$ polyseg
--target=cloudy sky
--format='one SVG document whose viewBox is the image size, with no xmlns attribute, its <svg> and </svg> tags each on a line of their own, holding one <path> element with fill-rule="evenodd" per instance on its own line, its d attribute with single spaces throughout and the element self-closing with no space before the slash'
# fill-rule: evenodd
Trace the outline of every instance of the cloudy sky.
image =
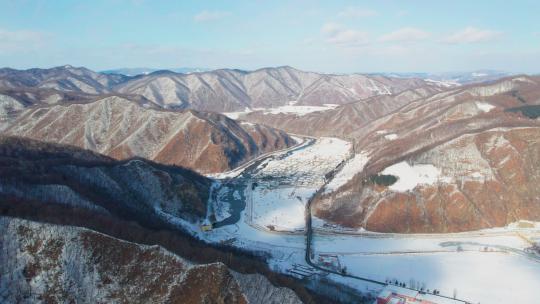
<svg viewBox="0 0 540 304">
<path fill-rule="evenodd" d="M 126 0 L 61 1 L 0 0 L 0 65 L 17 68 L 46 67 L 69 64 L 100 70 L 123 67 L 149 67 L 160 68 L 189 67 L 254 69 L 267 66 L 289 65 L 306 70 L 341 73 L 358 72 L 433 72 L 493 69 L 515 72 L 540 73 L 540 1 L 419 1 L 317 1 L 313 0 L 283 1 L 274 0 L 196 1 Z"/>
</svg>

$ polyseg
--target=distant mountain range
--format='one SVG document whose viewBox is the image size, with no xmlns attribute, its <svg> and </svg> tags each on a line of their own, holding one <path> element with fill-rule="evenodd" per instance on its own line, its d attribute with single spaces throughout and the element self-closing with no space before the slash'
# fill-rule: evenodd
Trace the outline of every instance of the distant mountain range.
<svg viewBox="0 0 540 304">
<path fill-rule="evenodd" d="M 158 71 L 171 71 L 176 73 L 187 74 L 199 72 L 204 72 L 212 70 L 208 68 L 192 68 L 188 67 L 178 68 L 164 69 L 150 68 L 140 67 L 138 68 L 121 68 L 101 71 L 101 73 L 108 74 L 119 74 L 129 76 L 146 75 Z"/>
<path fill-rule="evenodd" d="M 412 78 L 419 78 L 427 80 L 432 80 L 452 84 L 452 83 L 462 85 L 496 80 L 505 77 L 512 75 L 512 73 L 502 71 L 492 70 L 475 70 L 477 71 L 461 72 L 454 72 L 432 73 L 425 73 L 421 72 L 417 73 L 375 73 L 372 75 L 383 75 L 389 77 Z"/>
<path fill-rule="evenodd" d="M 6 284 L 0 302 L 81 302 L 280 303 L 336 303 L 317 293 L 333 289 L 343 294 L 342 285 L 305 290 L 310 278 L 304 275 L 298 281 L 291 273 L 312 273 L 309 267 L 293 264 L 304 260 L 304 250 L 294 245 L 290 254 L 270 249 L 273 243 L 255 248 L 242 240 L 245 229 L 235 223 L 206 239 L 216 243 L 202 242 L 186 234 L 186 230 L 202 234 L 216 218 L 215 210 L 244 218 L 260 198 L 251 192 L 267 192 L 269 200 L 289 199 L 301 203 L 299 223 L 304 223 L 306 209 L 323 229 L 400 233 L 447 233 L 502 227 L 521 220 L 540 221 L 540 76 L 514 75 L 493 71 L 439 74 L 324 74 L 301 71 L 288 66 L 246 71 L 231 69 L 185 73 L 163 70 L 135 75 L 98 72 L 68 65 L 49 69 L 0 69 L 0 227 L 0 244 L 6 244 L 0 252 L 0 269 L 7 269 Z M 348 142 L 343 156 L 322 171 L 306 170 L 332 161 L 328 156 L 336 153 L 335 137 Z M 312 149 L 310 145 L 325 138 L 332 137 L 327 147 Z M 218 180 L 212 173 L 223 173 L 235 167 L 240 175 L 234 179 L 229 171 Z M 266 208 L 276 219 L 290 209 Z M 284 258 L 270 268 L 266 258 L 276 254 Z M 274 226 L 259 226 L 256 231 L 278 233 Z M 360 295 L 348 302 L 374 303 Z M 312 184 L 307 176 L 316 174 L 322 184 Z M 286 171 L 294 173 L 290 183 L 281 174 Z M 269 174 L 257 178 L 257 170 L 268 170 Z M 301 192 L 315 193 L 303 202 Z M 303 136 L 313 138 L 296 147 Z M 295 162 L 279 162 L 295 155 Z M 295 189 L 289 196 L 282 189 Z"/>
<path fill-rule="evenodd" d="M 118 94 L 142 97 L 154 105 L 162 108 L 189 109 L 218 112 L 240 111 L 246 108 L 270 108 L 288 105 L 309 106 L 318 106 L 328 104 L 344 104 L 379 95 L 395 94 L 408 89 L 422 87 L 436 87 L 441 85 L 416 78 L 397 78 L 376 75 L 372 76 L 359 74 L 342 75 L 324 74 L 301 71 L 288 66 L 247 71 L 228 69 L 186 74 L 169 71 L 156 71 L 146 75 L 128 76 L 117 74 L 98 73 L 82 67 L 78 68 L 67 65 L 49 69 L 16 70 L 7 68 L 0 69 L 0 89 L 11 90 L 43 89 L 99 95 L 100 94 Z"/>
</svg>

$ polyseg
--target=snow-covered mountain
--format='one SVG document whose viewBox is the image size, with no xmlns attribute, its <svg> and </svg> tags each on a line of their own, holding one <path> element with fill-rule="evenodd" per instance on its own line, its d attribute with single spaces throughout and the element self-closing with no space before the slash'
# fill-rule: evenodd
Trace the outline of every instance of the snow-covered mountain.
<svg viewBox="0 0 540 304">
<path fill-rule="evenodd" d="M 192 68 L 188 67 L 178 68 L 163 69 L 149 68 L 139 67 L 141 68 L 123 68 L 106 70 L 99 72 L 106 74 L 119 74 L 127 76 L 131 76 L 144 75 L 163 70 L 172 71 L 172 72 L 185 74 L 205 72 L 212 70 L 207 68 Z"/>
<path fill-rule="evenodd" d="M 437 82 L 442 85 L 453 86 L 470 84 L 493 81 L 513 75 L 507 72 L 494 70 L 475 70 L 477 71 L 463 72 L 454 72 L 432 73 L 375 73 L 372 75 L 383 75 L 388 77 L 409 78 L 418 78 L 433 82 Z"/>
<path fill-rule="evenodd" d="M 73 302 L 78 303 L 102 302 L 159 303 L 276 303 L 296 304 L 302 302 L 291 289 L 275 286 L 260 274 L 243 274 L 232 270 L 222 263 L 195 263 L 179 256 L 159 246 L 150 246 L 124 241 L 89 229 L 35 222 L 9 217 L 0 217 L 0 242 L 2 246 L 0 253 L 0 266 L 2 270 L 2 279 L 0 283 L 0 300 L 5 303 Z"/>
<path fill-rule="evenodd" d="M 149 72 L 130 77 L 110 71 L 106 73 L 99 73 L 83 68 L 76 68 L 68 65 L 49 69 L 16 70 L 7 68 L 0 69 L 0 89 L 17 89 L 21 90 L 36 89 L 53 89 L 64 92 L 72 92 L 94 94 L 121 94 L 142 96 L 158 106 L 165 108 L 189 108 L 199 110 L 219 112 L 228 112 L 242 110 L 246 108 L 271 108 L 288 105 L 309 106 L 320 106 L 326 104 L 343 104 L 379 95 L 394 94 L 408 89 L 436 85 L 416 78 L 393 78 L 382 76 L 370 76 L 358 74 L 342 75 L 322 74 L 302 71 L 289 67 L 265 68 L 254 71 L 247 71 L 226 69 L 222 70 L 189 72 L 184 71 L 178 72 L 163 70 Z"/>
<path fill-rule="evenodd" d="M 348 168 L 350 175 L 346 184 L 314 199 L 316 216 L 342 225 L 386 232 L 451 232 L 503 226 L 521 219 L 540 220 L 540 194 L 536 185 L 540 176 L 540 167 L 536 155 L 540 155 L 540 124 L 538 120 L 540 105 L 540 79 L 536 77 L 516 76 L 485 84 L 462 86 L 437 92 L 410 90 L 397 95 L 378 97 L 328 110 L 299 116 L 288 114 L 249 113 L 239 117 L 248 121 L 277 126 L 290 132 L 318 136 L 338 136 L 355 142 L 355 152 L 368 160 L 355 170 Z"/>
<path fill-rule="evenodd" d="M 68 65 L 47 69 L 41 69 L 37 68 L 25 70 L 17 70 L 9 68 L 4 68 L 0 69 L 0 88 L 4 89 L 23 88 L 33 88 L 54 89 L 62 91 L 75 92 L 80 92 L 94 94 L 98 94 L 109 93 L 111 88 L 116 85 L 127 80 L 127 76 L 115 74 L 106 74 L 98 73 L 82 67 L 75 67 Z"/>
<path fill-rule="evenodd" d="M 378 95 L 392 94 L 411 88 L 423 87 L 429 84 L 419 79 L 400 79 L 377 76 L 372 77 L 358 74 L 344 75 L 321 74 L 310 72 L 305 72 L 289 67 L 279 67 L 277 68 L 266 68 L 250 72 L 238 70 L 221 70 L 185 75 L 166 71 L 162 71 L 138 77 L 115 87 L 116 92 L 141 95 L 163 107 L 193 108 L 200 110 L 223 112 L 229 112 L 251 108 L 270 108 L 288 105 L 308 105 L 315 106 L 327 104 L 343 104 Z"/>
<path fill-rule="evenodd" d="M 117 159 L 127 159 L 133 157 L 141 157 L 162 163 L 187 167 L 204 173 L 221 172 L 235 167 L 261 154 L 293 145 L 295 141 L 284 132 L 268 127 L 253 124 L 239 123 L 220 114 L 199 112 L 191 110 L 179 111 L 167 111 L 149 108 L 121 97 L 111 96 L 90 103 L 76 104 L 49 105 L 40 107 L 33 107 L 19 113 L 5 128 L 4 134 L 16 136 L 21 136 L 58 143 L 74 145 L 108 155 Z M 15 101 L 14 108 L 18 105 Z"/>
<path fill-rule="evenodd" d="M 167 166 L 140 159 L 125 161 L 117 161 L 96 153 L 78 148 L 15 137 L 0 137 L 0 225 L 2 249 L 0 253 L 0 302 L 34 303 L 47 299 L 54 302 L 69 299 L 76 302 L 113 301 L 175 303 L 329 303 L 315 294 L 306 292 L 300 281 L 271 272 L 262 258 L 247 251 L 203 243 L 187 233 L 198 227 L 208 215 L 207 203 L 211 197 L 213 181 L 192 171 L 172 166 Z"/>
</svg>

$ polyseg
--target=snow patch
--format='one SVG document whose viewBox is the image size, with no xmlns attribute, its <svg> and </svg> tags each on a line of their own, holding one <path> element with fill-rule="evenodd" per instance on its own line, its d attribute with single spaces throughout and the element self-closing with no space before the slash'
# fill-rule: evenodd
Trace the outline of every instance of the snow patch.
<svg viewBox="0 0 540 304">
<path fill-rule="evenodd" d="M 381 173 L 385 175 L 395 175 L 399 180 L 388 188 L 391 190 L 401 192 L 412 190 L 418 185 L 422 184 L 431 185 L 437 182 L 440 175 L 440 170 L 431 164 L 420 164 L 412 166 L 405 161 L 404 161 L 386 168 Z"/>
<path fill-rule="evenodd" d="M 247 107 L 243 110 L 245 111 L 230 112 L 226 112 L 222 113 L 224 115 L 232 119 L 238 119 L 241 115 L 249 113 L 254 111 Z"/>
<path fill-rule="evenodd" d="M 329 193 L 335 191 L 340 187 L 347 183 L 350 180 L 357 174 L 362 171 L 365 165 L 369 159 L 367 152 L 362 151 L 361 153 L 357 154 L 352 158 L 346 162 L 346 163 L 343 167 L 335 176 L 325 187 L 325 193 Z"/>
<path fill-rule="evenodd" d="M 384 139 L 390 140 L 394 140 L 398 138 L 398 135 L 394 133 L 390 134 L 388 134 L 384 136 L 386 138 Z"/>
<path fill-rule="evenodd" d="M 460 86 L 461 85 L 457 82 L 453 81 L 442 81 L 430 79 L 425 79 L 423 80 L 439 87 L 449 88 L 456 87 Z"/>
<path fill-rule="evenodd" d="M 288 105 L 275 108 L 265 109 L 255 109 L 258 110 L 262 110 L 264 114 L 281 114 L 279 113 L 288 114 L 295 114 L 301 116 L 311 113 L 325 111 L 329 110 L 334 109 L 339 105 L 333 104 L 324 104 L 324 106 L 302 106 Z"/>
<path fill-rule="evenodd" d="M 243 111 L 231 112 L 226 112 L 222 114 L 232 119 L 239 119 L 242 115 L 257 111 L 259 111 L 265 114 L 295 114 L 299 116 L 302 116 L 310 113 L 331 110 L 336 108 L 340 105 L 336 104 L 325 104 L 322 106 L 296 106 L 297 101 L 290 101 L 287 105 L 274 108 L 253 108 L 251 109 L 246 107 Z"/>
<path fill-rule="evenodd" d="M 475 102 L 476 106 L 481 110 L 486 113 L 491 111 L 491 110 L 495 108 L 496 107 L 488 103 L 484 102 Z"/>
</svg>

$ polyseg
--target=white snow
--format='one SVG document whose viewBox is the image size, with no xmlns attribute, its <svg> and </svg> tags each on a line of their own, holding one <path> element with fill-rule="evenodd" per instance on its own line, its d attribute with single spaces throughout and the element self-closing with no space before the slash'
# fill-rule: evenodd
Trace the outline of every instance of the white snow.
<svg viewBox="0 0 540 304">
<path fill-rule="evenodd" d="M 226 198 L 229 190 L 227 187 L 222 187 L 217 194 L 217 200 L 211 200 L 213 214 L 214 214 L 216 221 L 220 221 L 225 219 L 231 216 L 230 209 L 231 208 L 230 204 Z M 239 199 L 241 195 L 236 190 L 233 195 Z"/>
<path fill-rule="evenodd" d="M 247 114 L 252 112 L 259 111 L 265 114 L 281 114 L 279 113 L 288 114 L 295 114 L 299 116 L 302 116 L 310 113 L 330 110 L 335 108 L 340 105 L 334 104 L 325 104 L 322 106 L 295 106 L 296 101 L 292 101 L 287 105 L 274 108 L 246 108 L 242 111 L 232 112 L 228 112 L 222 113 L 232 119 L 239 119 L 243 114 Z"/>
<path fill-rule="evenodd" d="M 273 229 L 280 231 L 303 230 L 305 226 L 305 219 L 304 214 L 305 208 L 305 204 L 310 197 L 316 192 L 317 188 L 297 188 L 293 187 L 275 188 L 268 188 L 264 187 L 260 190 L 253 191 L 253 215 L 252 220 L 254 224 Z"/>
<path fill-rule="evenodd" d="M 259 177 L 268 176 L 275 180 L 281 178 L 285 178 L 292 184 L 297 185 L 308 185 L 312 186 L 317 185 L 321 186 L 324 181 L 324 175 L 338 166 L 348 155 L 351 146 L 349 142 L 335 138 L 319 138 L 313 145 L 297 150 L 292 154 L 284 158 L 270 160 L 266 166 L 258 173 Z"/>
<path fill-rule="evenodd" d="M 360 256 L 349 255 L 342 256 L 342 261 L 350 272 L 361 275 L 368 273 L 371 278 L 382 280 L 395 278 L 408 284 L 412 280 L 425 284 L 430 289 L 436 288 L 443 295 L 452 297 L 455 289 L 458 298 L 477 303 L 503 304 L 514 303 L 533 303 L 537 297 L 537 291 L 540 284 L 540 263 L 532 262 L 525 257 L 494 252 L 490 253 L 482 252 L 448 252 L 450 253 L 426 254 Z"/>
<path fill-rule="evenodd" d="M 474 72 L 470 75 L 472 75 L 472 77 L 483 77 L 489 75 L 485 73 L 475 72 Z"/>
<path fill-rule="evenodd" d="M 350 143 L 336 138 L 320 138 L 312 145 L 298 150 L 290 155 L 286 155 L 269 160 L 260 164 L 260 169 L 251 179 L 258 184 L 252 192 L 248 186 L 248 200 L 251 199 L 252 209 L 249 210 L 251 224 L 283 231 L 297 231 L 303 229 L 305 224 L 304 214 L 306 201 L 325 183 L 325 174 L 336 168 L 349 155 Z"/>
<path fill-rule="evenodd" d="M 362 171 L 365 165 L 369 161 L 368 153 L 364 151 L 360 153 L 354 155 L 354 157 L 347 161 L 343 167 L 325 187 L 325 193 L 333 192 L 353 178 L 357 174 Z"/>
<path fill-rule="evenodd" d="M 392 134 L 388 134 L 384 136 L 386 138 L 384 139 L 390 140 L 394 140 L 398 138 L 398 135 L 394 133 L 390 133 Z"/>
<path fill-rule="evenodd" d="M 448 88 L 460 86 L 460 85 L 458 82 L 445 80 L 443 81 L 436 80 L 430 79 L 424 79 L 424 81 L 428 82 L 440 87 Z"/>
<path fill-rule="evenodd" d="M 540 283 L 540 262 L 524 251 L 531 246 L 526 239 L 536 240 L 540 234 L 540 224 L 530 223 L 531 229 L 515 224 L 503 228 L 489 229 L 467 233 L 413 235 L 376 233 L 359 230 L 355 231 L 335 230 L 341 233 L 357 233 L 353 235 L 331 233 L 327 230 L 321 233 L 325 222 L 313 216 L 314 229 L 313 248 L 316 258 L 321 254 L 332 254 L 337 256 L 342 266 L 346 266 L 348 273 L 380 280 L 397 279 L 408 284 L 412 280 L 423 283 L 430 289 L 439 289 L 443 295 L 452 296 L 454 288 L 459 298 L 476 303 L 504 303 L 531 302 Z M 258 170 L 252 171 L 251 182 L 258 183 L 252 192 L 252 184 L 248 184 L 245 194 L 247 207 L 236 224 L 222 227 L 203 233 L 194 225 L 183 225 L 208 242 L 219 243 L 225 241 L 236 247 L 269 254 L 268 263 L 273 270 L 292 275 L 289 271 L 297 265 L 310 268 L 305 262 L 305 236 L 297 231 L 304 228 L 304 205 L 307 198 L 324 183 L 324 175 L 349 156 L 350 143 L 334 138 L 321 138 L 313 144 L 301 147 L 290 153 L 283 151 L 274 154 L 259 165 Z M 440 172 L 435 166 L 426 164 L 410 165 L 405 161 L 384 169 L 383 173 L 399 176 L 397 191 L 411 189 L 419 184 L 432 183 L 438 179 Z M 327 186 L 333 187 L 346 181 L 363 167 L 368 157 L 361 152 L 348 161 Z M 327 273 L 327 279 L 352 287 L 361 292 L 378 293 L 382 287 L 362 281 Z M 273 225 L 275 231 L 268 231 L 268 225 Z M 240 193 L 233 193 L 235 200 Z M 311 269 L 315 274 L 321 271 Z"/>
<path fill-rule="evenodd" d="M 347 235 L 315 234 L 313 246 L 316 255 L 323 254 L 338 255 L 341 266 L 346 266 L 348 272 L 360 276 L 378 280 L 396 279 L 407 284 L 412 280 L 418 283 L 425 283 L 427 288 L 440 290 L 442 295 L 451 296 L 456 288 L 458 298 L 477 303 L 526 303 L 527 297 L 536 289 L 532 286 L 540 286 L 540 260 L 525 253 L 525 249 L 531 246 L 522 236 L 535 240 L 540 232 L 534 228 L 517 233 L 511 227 L 462 233 L 414 235 L 367 233 L 357 236 Z M 511 301 L 516 293 L 526 293 L 522 296 L 517 296 L 515 301 Z"/>
<path fill-rule="evenodd" d="M 383 175 L 393 175 L 398 178 L 397 182 L 390 186 L 389 189 L 394 191 L 403 192 L 414 189 L 417 185 L 422 184 L 431 185 L 435 183 L 440 175 L 440 170 L 431 164 L 420 164 L 412 166 L 405 161 L 403 161 L 386 168 L 382 172 Z"/>
<path fill-rule="evenodd" d="M 224 115 L 232 119 L 237 119 L 241 116 L 239 115 L 246 114 L 252 112 L 252 110 L 250 108 L 246 107 L 243 111 L 231 112 L 227 112 L 221 113 Z"/>
<path fill-rule="evenodd" d="M 488 103 L 484 102 L 475 102 L 476 106 L 482 111 L 487 113 L 488 112 L 489 112 L 496 107 Z"/>
<path fill-rule="evenodd" d="M 278 114 L 282 113 L 287 114 L 295 114 L 299 116 L 302 116 L 310 113 L 330 110 L 335 108 L 339 105 L 335 104 L 326 104 L 323 106 L 304 106 L 288 105 L 275 108 L 263 109 L 255 109 L 258 110 L 262 110 L 264 114 Z"/>
</svg>

